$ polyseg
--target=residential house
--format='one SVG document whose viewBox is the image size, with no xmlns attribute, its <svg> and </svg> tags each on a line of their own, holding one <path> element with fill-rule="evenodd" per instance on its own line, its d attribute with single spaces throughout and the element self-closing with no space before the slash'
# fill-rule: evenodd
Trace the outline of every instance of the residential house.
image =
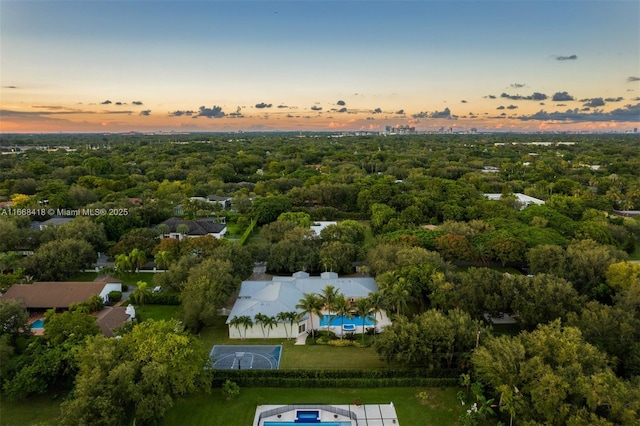
<svg viewBox="0 0 640 426">
<path fill-rule="evenodd" d="M 226 224 L 222 223 L 218 223 L 216 219 L 212 218 L 204 218 L 193 220 L 185 220 L 177 217 L 173 217 L 161 223 L 168 227 L 168 233 L 161 235 L 161 238 L 172 238 L 180 240 L 187 238 L 200 237 L 210 235 L 218 239 L 223 238 L 227 231 Z M 186 232 L 180 232 L 179 228 L 182 224 L 186 226 Z"/>
<path fill-rule="evenodd" d="M 229 327 L 229 338 L 259 338 L 263 337 L 261 326 L 256 324 L 246 330 L 246 335 L 243 327 L 238 328 L 229 324 L 234 317 L 249 316 L 253 321 L 256 315 L 261 314 L 271 317 L 275 317 L 282 312 L 296 312 L 301 315 L 292 325 L 288 322 L 279 322 L 273 329 L 269 330 L 269 337 L 278 338 L 295 337 L 312 329 L 319 329 L 320 319 L 317 315 L 309 316 L 296 306 L 303 297 L 305 293 L 320 294 L 327 285 L 334 286 L 337 291 L 342 294 L 352 303 L 361 298 L 367 297 L 370 293 L 378 290 L 374 278 L 366 278 L 352 277 L 339 278 L 337 273 L 329 272 L 322 273 L 321 276 L 311 276 L 305 272 L 297 272 L 290 276 L 276 276 L 267 281 L 246 281 L 242 282 L 239 294 L 226 322 Z M 384 313 L 382 319 L 375 325 L 379 329 L 391 323 Z"/>
<path fill-rule="evenodd" d="M 43 312 L 49 309 L 68 309 L 71 305 L 85 302 L 95 295 L 99 295 L 105 303 L 109 301 L 109 293 L 113 291 L 122 291 L 122 281 L 109 277 L 104 277 L 92 282 L 35 282 L 32 284 L 17 284 L 10 287 L 0 298 L 5 299 L 13 299 L 22 301 L 29 312 L 34 313 L 39 312 Z"/>
<path fill-rule="evenodd" d="M 541 205 L 545 204 L 545 201 L 520 193 L 514 193 L 509 195 L 515 196 L 517 200 L 521 205 L 520 209 L 522 210 L 530 205 Z M 502 198 L 503 194 L 499 193 L 485 193 L 484 196 L 491 200 L 496 201 Z"/>
</svg>

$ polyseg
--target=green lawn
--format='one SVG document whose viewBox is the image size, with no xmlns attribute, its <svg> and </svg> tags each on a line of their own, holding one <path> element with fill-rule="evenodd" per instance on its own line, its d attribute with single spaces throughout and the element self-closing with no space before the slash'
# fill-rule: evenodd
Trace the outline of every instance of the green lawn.
<svg viewBox="0 0 640 426">
<path fill-rule="evenodd" d="M 402 426 L 413 426 L 436 425 L 440 426 L 457 425 L 457 419 L 466 409 L 456 399 L 457 388 L 411 388 L 339 389 L 253 388 L 244 388 L 234 400 L 227 401 L 216 388 L 209 394 L 199 394 L 191 396 L 177 403 L 166 415 L 164 424 L 168 426 L 189 424 L 190 426 L 211 425 L 242 426 L 252 425 L 257 405 L 310 403 L 319 404 L 351 404 L 355 402 L 362 404 L 383 404 L 394 403 L 398 417 L 398 423 Z M 425 402 L 416 397 L 420 391 L 426 391 L 428 396 Z"/>
<path fill-rule="evenodd" d="M 38 396 L 19 401 L 13 401 L 9 402 L 0 398 L 0 425 L 5 426 L 35 426 L 56 425 L 55 419 L 59 416 L 59 407 L 61 400 L 53 400 L 48 396 Z"/>
<path fill-rule="evenodd" d="M 143 321 L 150 319 L 153 319 L 157 321 L 162 320 L 175 319 L 179 319 L 179 314 L 180 306 L 174 305 L 145 305 L 136 307 L 136 314 L 140 316 L 140 320 Z"/>
<path fill-rule="evenodd" d="M 255 388 L 242 388 L 239 396 L 229 402 L 222 396 L 220 390 L 214 388 L 209 394 L 203 393 L 195 394 L 181 400 L 166 414 L 164 425 L 169 426 L 188 425 L 192 426 L 207 425 L 247 426 L 252 424 L 257 405 L 314 403 L 323 404 L 351 404 L 355 402 L 362 404 L 387 404 L 392 401 L 396 408 L 400 426 L 422 426 L 426 425 L 451 426 L 458 425 L 457 420 L 467 407 L 463 407 L 456 399 L 457 388 L 409 388 L 339 389 Z M 17 402 L 7 402 L 0 399 L 0 425 L 5 426 L 52 426 L 56 424 L 61 400 L 52 400 L 47 397 L 39 397 Z M 425 401 L 421 401 L 416 395 L 425 390 L 428 396 Z"/>
</svg>

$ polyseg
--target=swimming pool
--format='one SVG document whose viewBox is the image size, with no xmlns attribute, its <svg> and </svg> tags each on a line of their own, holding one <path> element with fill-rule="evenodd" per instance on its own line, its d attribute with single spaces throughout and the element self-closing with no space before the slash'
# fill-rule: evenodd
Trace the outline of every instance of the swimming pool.
<svg viewBox="0 0 640 426">
<path fill-rule="evenodd" d="M 33 322 L 30 327 L 32 328 L 30 329 L 43 329 L 44 327 L 44 322 L 42 318 L 40 318 Z"/>
<path fill-rule="evenodd" d="M 373 317 L 369 316 L 364 318 L 357 316 L 352 317 L 354 318 L 345 317 L 341 316 L 331 315 L 330 318 L 331 323 L 329 324 L 332 326 L 351 325 L 362 327 L 364 319 L 364 326 L 374 326 L 375 324 Z M 329 315 L 323 315 L 325 316 L 320 318 L 320 326 L 327 326 Z"/>
<path fill-rule="evenodd" d="M 270 422 L 265 422 L 264 421 L 263 426 L 300 426 L 304 423 L 296 422 L 274 422 L 268 421 Z M 318 423 L 314 423 L 324 426 L 352 426 L 352 422 L 320 422 Z"/>
</svg>

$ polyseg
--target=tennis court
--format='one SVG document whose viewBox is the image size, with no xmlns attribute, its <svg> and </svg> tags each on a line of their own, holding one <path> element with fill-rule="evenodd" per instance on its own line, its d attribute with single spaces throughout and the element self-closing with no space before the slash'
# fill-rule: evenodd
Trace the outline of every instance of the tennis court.
<svg viewBox="0 0 640 426">
<path fill-rule="evenodd" d="M 228 369 L 246 370 L 257 369 L 263 370 L 274 369 L 279 369 L 280 358 L 282 350 L 282 345 L 215 345 L 211 351 L 210 356 L 214 361 L 213 368 L 221 370 Z"/>
</svg>

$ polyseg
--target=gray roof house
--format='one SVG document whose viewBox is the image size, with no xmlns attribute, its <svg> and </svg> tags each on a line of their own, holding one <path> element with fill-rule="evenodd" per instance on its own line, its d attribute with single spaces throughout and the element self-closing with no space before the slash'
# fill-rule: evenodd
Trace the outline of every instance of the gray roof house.
<svg viewBox="0 0 640 426">
<path fill-rule="evenodd" d="M 366 297 L 371 293 L 379 290 L 373 278 L 348 277 L 339 278 L 337 274 L 332 272 L 326 272 L 318 276 L 311 276 L 305 272 L 297 272 L 290 276 L 275 276 L 269 281 L 246 281 L 242 282 L 239 294 L 227 320 L 230 338 L 263 338 L 261 326 L 255 325 L 247 329 L 246 334 L 244 329 L 239 330 L 229 324 L 234 317 L 248 316 L 253 320 L 258 313 L 271 317 L 275 317 L 282 312 L 292 312 L 303 313 L 296 306 L 305 293 L 321 294 L 323 289 L 328 285 L 333 286 L 349 300 L 353 302 L 358 299 Z M 289 330 L 290 324 L 280 323 L 269 332 L 269 338 L 285 338 L 289 336 L 297 336 L 312 328 L 319 329 L 319 319 L 315 314 L 312 319 L 306 314 L 294 323 L 296 328 Z M 384 314 L 383 320 L 378 322 L 377 326 L 382 327 L 390 323 Z"/>
<path fill-rule="evenodd" d="M 184 220 L 180 218 L 174 217 L 162 222 L 169 228 L 169 232 L 161 237 L 164 238 L 172 238 L 180 240 L 186 237 L 199 237 L 209 235 L 219 239 L 223 237 L 226 233 L 226 224 L 217 222 L 216 219 L 210 218 L 205 218 L 193 220 Z M 188 231 L 184 234 L 178 232 L 178 227 L 181 225 L 185 225 L 188 227 Z"/>
</svg>

